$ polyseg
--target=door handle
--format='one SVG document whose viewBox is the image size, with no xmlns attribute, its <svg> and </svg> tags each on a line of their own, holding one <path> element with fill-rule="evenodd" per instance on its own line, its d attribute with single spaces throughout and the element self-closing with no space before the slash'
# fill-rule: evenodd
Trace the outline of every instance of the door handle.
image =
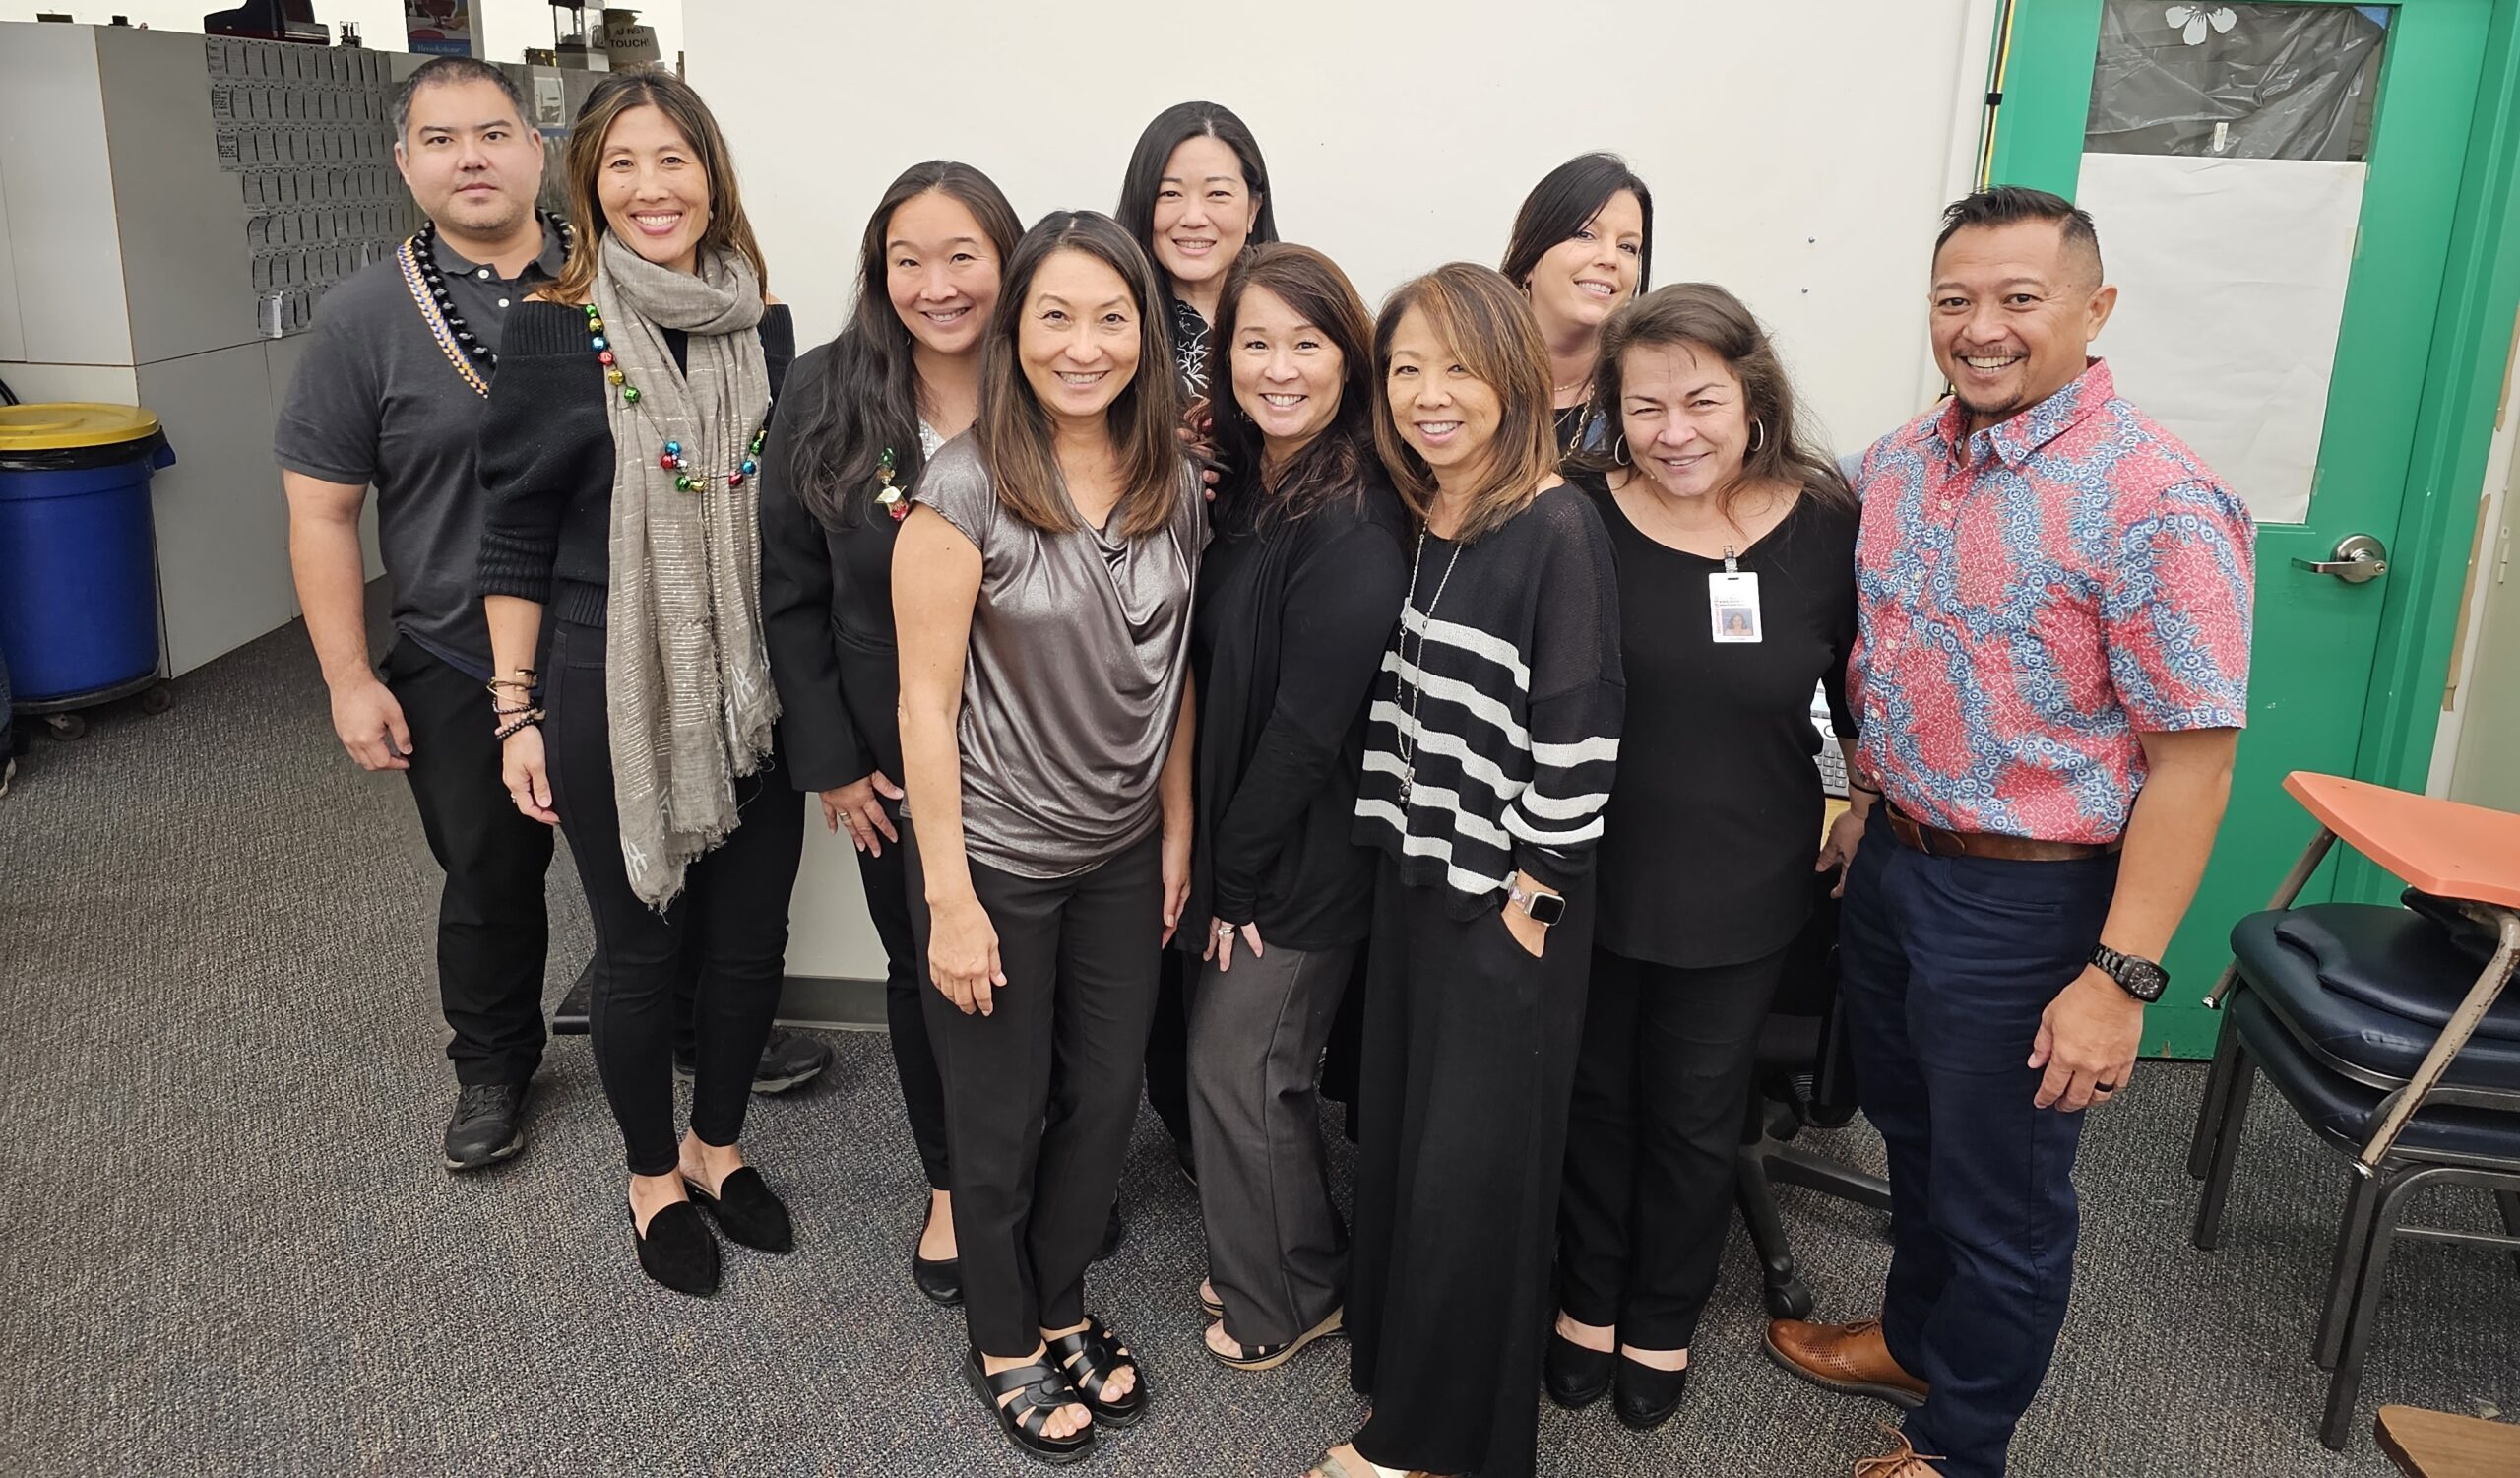
<svg viewBox="0 0 2520 1478">
<path fill-rule="evenodd" d="M 2346 537 L 2337 545 L 2331 559 L 2316 561 L 2296 556 L 2290 561 L 2294 567 L 2314 573 L 2333 576 L 2348 583 L 2361 584 L 2386 574 L 2388 567 L 2385 549 L 2379 540 L 2366 534 L 2354 534 Z"/>
</svg>

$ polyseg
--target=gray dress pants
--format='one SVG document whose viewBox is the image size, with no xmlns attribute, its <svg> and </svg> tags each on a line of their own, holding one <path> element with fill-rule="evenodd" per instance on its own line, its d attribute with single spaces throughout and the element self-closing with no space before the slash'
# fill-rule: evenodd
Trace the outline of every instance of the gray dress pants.
<svg viewBox="0 0 2520 1478">
<path fill-rule="evenodd" d="M 1225 1310 L 1225 1332 L 1245 1347 L 1286 1344 L 1320 1323 L 1343 1304 L 1346 1279 L 1343 1230 L 1332 1199 L 1319 1128 L 1318 1069 L 1359 944 L 1308 951 L 1265 944 L 1256 959 L 1238 939 L 1230 970 L 1220 971 L 1213 961 L 1199 965 L 1189 1001 L 1189 1107 L 1212 1281 Z"/>
</svg>

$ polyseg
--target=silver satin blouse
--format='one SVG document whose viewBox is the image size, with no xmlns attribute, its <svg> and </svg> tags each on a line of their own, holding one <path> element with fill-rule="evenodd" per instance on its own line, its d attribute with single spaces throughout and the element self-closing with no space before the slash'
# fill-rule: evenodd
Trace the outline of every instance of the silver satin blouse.
<svg viewBox="0 0 2520 1478">
<path fill-rule="evenodd" d="M 1003 509 L 970 433 L 951 439 L 924 468 L 913 497 L 940 514 L 981 551 L 984 570 L 970 636 L 958 728 L 965 849 L 971 860 L 1025 878 L 1059 878 L 1089 870 L 1143 839 L 1161 823 L 1159 782 L 1186 678 L 1196 568 L 1207 531 L 1200 482 L 1185 460 L 1174 516 L 1166 528 L 1134 541 L 1107 537 L 1102 530 L 1042 531 Z"/>
</svg>

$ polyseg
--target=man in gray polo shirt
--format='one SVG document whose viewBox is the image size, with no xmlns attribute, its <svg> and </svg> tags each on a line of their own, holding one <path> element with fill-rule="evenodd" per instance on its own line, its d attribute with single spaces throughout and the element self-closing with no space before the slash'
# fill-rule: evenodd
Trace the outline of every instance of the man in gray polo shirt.
<svg viewBox="0 0 2520 1478">
<path fill-rule="evenodd" d="M 365 769 L 405 771 L 434 856 L 446 873 L 438 923 L 438 975 L 460 1096 L 444 1141 L 447 1168 L 466 1171 L 501 1161 L 522 1148 L 524 1100 L 545 1044 L 540 998 L 548 940 L 542 881 L 552 854 L 552 829 L 518 812 L 500 783 L 486 628 L 474 583 L 482 510 L 473 450 L 507 310 L 564 267 L 566 231 L 534 210 L 544 151 L 515 87 L 499 69 L 470 58 L 438 58 L 420 66 L 396 95 L 396 161 L 428 223 L 403 249 L 337 286 L 323 299 L 276 426 L 276 450 L 289 503 L 291 559 L 300 603 L 329 688 L 334 725 L 346 753 Z M 393 586 L 395 641 L 379 671 L 369 665 L 358 522 L 369 485 L 377 489 L 380 544 Z M 830 1060 L 823 1044 L 775 1032 L 755 1086 L 767 1091 L 808 1080 Z"/>
</svg>

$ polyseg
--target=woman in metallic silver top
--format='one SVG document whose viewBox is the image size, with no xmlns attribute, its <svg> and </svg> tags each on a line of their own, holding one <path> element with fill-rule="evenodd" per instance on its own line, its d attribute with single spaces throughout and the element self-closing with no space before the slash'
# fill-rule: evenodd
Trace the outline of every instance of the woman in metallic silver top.
<svg viewBox="0 0 2520 1478">
<path fill-rule="evenodd" d="M 1085 1308 L 1082 1277 L 1102 1239 L 1124 1156 L 1156 992 L 1158 950 L 1180 919 L 1191 871 L 1189 615 L 1206 516 L 1200 482 L 1178 447 L 1179 390 L 1166 368 L 1161 288 L 1144 253 L 1107 216 L 1053 212 L 1016 245 L 983 352 L 978 420 L 930 461 L 895 546 L 894 584 L 914 925 L 934 987 L 926 1014 L 945 1087 L 955 1225 L 972 1346 L 965 1377 L 1020 1451 L 1063 1463 L 1141 1415 L 1148 1395 L 1135 1357 Z"/>
</svg>

